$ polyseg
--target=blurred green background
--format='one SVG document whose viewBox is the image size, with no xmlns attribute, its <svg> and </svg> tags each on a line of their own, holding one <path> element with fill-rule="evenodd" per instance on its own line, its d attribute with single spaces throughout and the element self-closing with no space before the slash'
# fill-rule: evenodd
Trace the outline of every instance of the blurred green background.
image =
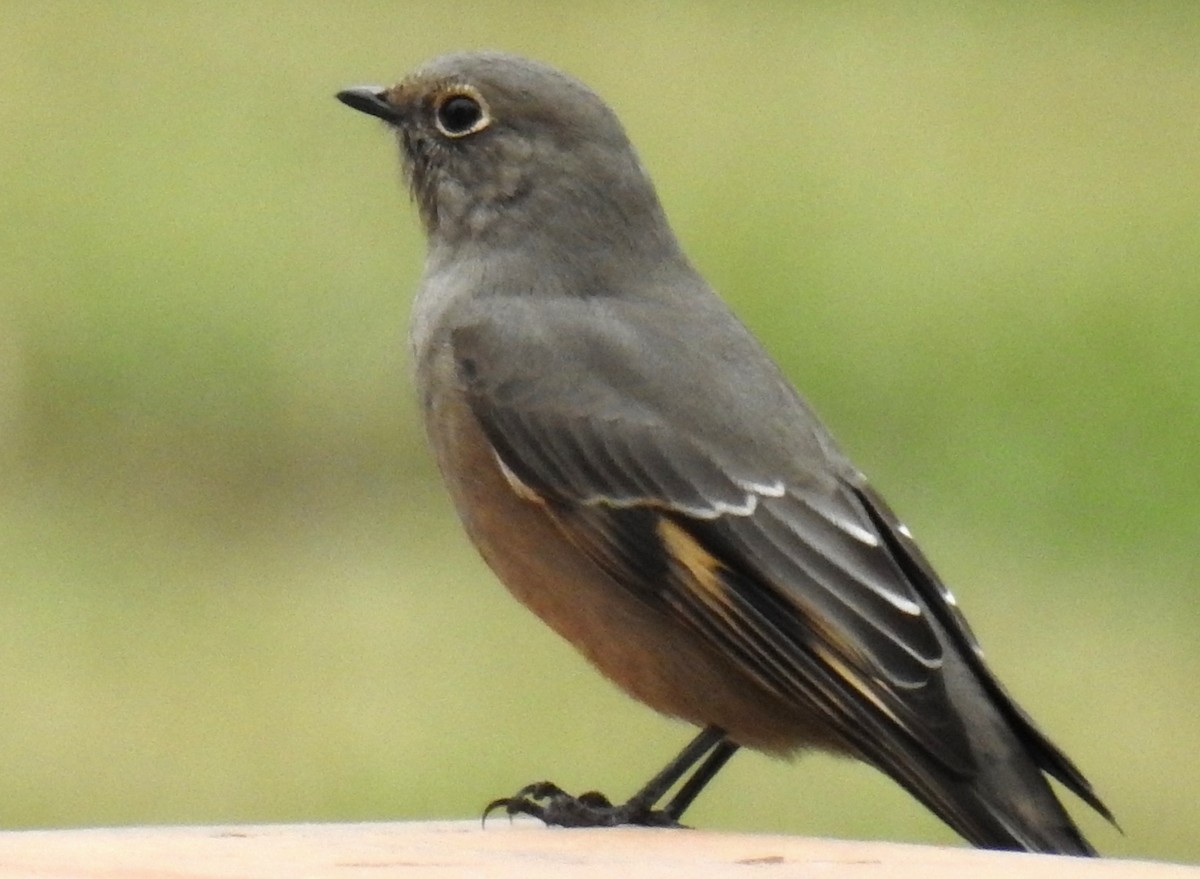
<svg viewBox="0 0 1200 879">
<path fill-rule="evenodd" d="M 551 3 L 5 3 L 0 45 L 0 826 L 13 827 L 146 823 L 476 817 L 483 803 L 539 777 L 625 796 L 692 734 L 621 696 L 504 593 L 461 537 L 415 424 L 404 337 L 423 250 L 387 134 L 331 98 L 345 84 L 393 79 L 431 55 L 461 47 L 500 47 L 549 60 L 589 81 L 621 114 L 692 257 L 781 360 L 853 456 L 903 514 L 964 604 L 995 668 L 1034 716 L 1091 776 L 1128 835 L 1074 809 L 1105 853 L 1200 861 L 1197 563 L 1200 413 L 1200 11 L 1191 3 L 605 3 Z M 955 837 L 893 784 L 868 768 L 814 754 L 791 764 L 741 754 L 689 814 L 697 826 L 947 843 Z"/>
</svg>

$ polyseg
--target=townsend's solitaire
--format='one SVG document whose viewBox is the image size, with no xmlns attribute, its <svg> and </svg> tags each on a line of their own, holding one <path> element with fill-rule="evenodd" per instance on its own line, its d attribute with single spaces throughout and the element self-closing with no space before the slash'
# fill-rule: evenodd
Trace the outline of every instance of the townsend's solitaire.
<svg viewBox="0 0 1200 879">
<path fill-rule="evenodd" d="M 386 121 L 396 133 L 407 178 L 429 242 L 410 330 L 421 406 L 436 459 L 468 534 L 510 591 L 631 695 L 704 731 L 631 801 L 615 806 L 596 793 L 574 798 L 545 781 L 491 804 L 567 825 L 674 824 L 699 791 L 740 745 L 782 755 L 810 746 L 856 756 L 888 774 L 963 836 L 978 846 L 1076 854 L 1095 854 L 1046 782 L 1052 775 L 1106 817 L 1112 818 L 1083 775 L 1035 726 L 990 673 L 959 609 L 903 525 L 842 452 L 765 351 L 689 264 L 668 224 L 651 182 L 613 112 L 588 87 L 546 65 L 500 53 L 476 52 L 440 56 L 391 88 L 355 87 L 338 94 L 343 103 Z M 691 776 L 663 807 L 656 805 L 691 770 Z"/>
</svg>

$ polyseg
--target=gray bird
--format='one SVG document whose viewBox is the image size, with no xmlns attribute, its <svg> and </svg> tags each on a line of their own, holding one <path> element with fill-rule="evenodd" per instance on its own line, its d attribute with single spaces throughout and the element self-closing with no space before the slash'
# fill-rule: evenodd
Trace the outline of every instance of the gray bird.
<svg viewBox="0 0 1200 879">
<path fill-rule="evenodd" d="M 673 824 L 740 745 L 782 755 L 812 746 L 859 758 L 889 775 L 965 838 L 978 846 L 1081 855 L 1095 854 L 1046 782 L 1050 774 L 1111 821 L 1111 814 L 1070 760 L 1042 734 L 991 673 L 957 605 L 903 525 L 843 453 L 762 347 L 688 262 L 668 224 L 653 185 L 612 110 L 584 84 L 543 64 L 500 53 L 472 52 L 438 57 L 393 87 L 355 87 L 337 94 L 345 104 L 386 121 L 396 133 L 406 175 L 428 239 L 428 254 L 410 325 L 420 403 L 436 459 L 467 533 L 507 588 L 626 692 L 659 711 L 703 728 L 690 745 L 628 802 L 616 805 L 594 792 L 575 797 L 544 781 L 490 804 L 564 825 Z M 661 809 L 655 806 L 681 781 L 678 791 Z"/>
</svg>

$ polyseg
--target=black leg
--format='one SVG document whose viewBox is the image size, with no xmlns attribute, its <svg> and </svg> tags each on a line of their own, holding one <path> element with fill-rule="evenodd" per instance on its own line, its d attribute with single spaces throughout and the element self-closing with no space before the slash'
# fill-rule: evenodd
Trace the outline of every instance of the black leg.
<svg viewBox="0 0 1200 879">
<path fill-rule="evenodd" d="M 736 752 L 740 746 L 723 738 L 662 811 L 677 821 L 707 784 Z"/>
<path fill-rule="evenodd" d="M 627 805 L 648 810 L 656 803 L 694 766 L 710 752 L 719 747 L 724 740 L 724 732 L 717 727 L 707 727 L 700 732 L 685 748 L 631 798 Z M 673 819 L 679 815 L 672 815 Z"/>
<path fill-rule="evenodd" d="M 615 826 L 625 824 L 679 827 L 678 819 L 703 788 L 739 747 L 725 739 L 724 731 L 713 726 L 703 730 L 671 761 L 625 804 L 614 805 L 602 794 L 593 791 L 574 797 L 550 782 L 540 782 L 526 786 L 512 797 L 497 799 L 487 805 L 483 818 L 502 806 L 508 815 L 528 814 L 550 825 L 573 827 Z M 698 763 L 699 767 L 664 809 L 654 809 L 654 805 Z"/>
</svg>

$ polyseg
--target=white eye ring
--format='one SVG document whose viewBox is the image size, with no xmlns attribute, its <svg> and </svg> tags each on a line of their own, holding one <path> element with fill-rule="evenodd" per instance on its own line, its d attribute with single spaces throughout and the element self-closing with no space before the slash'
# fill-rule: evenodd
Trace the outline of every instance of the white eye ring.
<svg viewBox="0 0 1200 879">
<path fill-rule="evenodd" d="M 434 122 L 437 128 L 444 136 L 457 139 L 477 132 L 487 127 L 492 122 L 486 104 L 477 90 L 468 86 L 456 86 L 438 97 L 434 106 Z"/>
</svg>

